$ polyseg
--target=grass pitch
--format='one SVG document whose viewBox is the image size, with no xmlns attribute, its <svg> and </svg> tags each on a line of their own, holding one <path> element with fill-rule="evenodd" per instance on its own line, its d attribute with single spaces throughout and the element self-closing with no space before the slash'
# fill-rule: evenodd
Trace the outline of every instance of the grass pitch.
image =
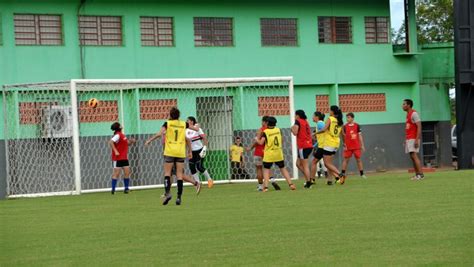
<svg viewBox="0 0 474 267">
<path fill-rule="evenodd" d="M 72 196 L 0 201 L 0 266 L 125 266 L 228 265 L 302 266 L 325 265 L 474 265 L 474 229 L 473 225 L 474 171 L 451 171 L 428 174 L 424 181 L 412 182 L 406 173 L 374 175 L 365 180 L 351 177 L 344 186 L 326 186 L 321 179 L 313 189 L 303 190 L 301 181 L 297 182 L 298 190 L 291 192 L 285 185 L 280 192 L 257 193 L 254 184 L 226 185 L 216 186 L 210 190 L 205 188 L 199 197 L 195 197 L 194 188 L 185 188 L 182 206 L 174 206 L 174 200 L 167 206 L 162 206 L 160 200 L 162 189 L 131 192 L 128 196 L 121 193 L 112 196 L 107 193 Z"/>
</svg>

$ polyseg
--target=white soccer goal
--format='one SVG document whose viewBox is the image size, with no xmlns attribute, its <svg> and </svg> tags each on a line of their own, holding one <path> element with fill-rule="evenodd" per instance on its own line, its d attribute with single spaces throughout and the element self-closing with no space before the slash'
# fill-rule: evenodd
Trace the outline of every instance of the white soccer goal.
<svg viewBox="0 0 474 267">
<path fill-rule="evenodd" d="M 121 123 L 128 138 L 136 138 L 137 143 L 129 148 L 129 159 L 132 171 L 131 190 L 162 187 L 163 177 L 162 141 L 156 141 L 148 147 L 144 146 L 144 141 L 157 132 L 168 117 L 170 108 L 176 106 L 181 110 L 181 120 L 194 115 L 209 139 L 208 153 L 204 164 L 216 183 L 227 183 L 255 181 L 255 168 L 253 164 L 253 152 L 244 152 L 245 167 L 237 172 L 231 169 L 229 151 L 235 136 L 240 136 L 245 147 L 249 146 L 261 124 L 261 116 L 266 115 L 275 116 L 283 133 L 285 161 L 293 176 L 297 178 L 296 157 L 296 141 L 290 130 L 294 117 L 293 77 L 259 77 L 253 78 L 171 79 L 89 79 L 53 82 L 7 85 L 3 87 L 3 100 L 7 165 L 7 193 L 10 198 L 74 194 L 109 191 L 112 166 L 110 151 L 107 142 L 112 135 L 111 124 L 117 120 Z M 87 103 L 90 98 L 97 98 L 100 102 L 96 108 L 89 107 Z M 275 177 L 282 176 L 276 170 Z"/>
</svg>

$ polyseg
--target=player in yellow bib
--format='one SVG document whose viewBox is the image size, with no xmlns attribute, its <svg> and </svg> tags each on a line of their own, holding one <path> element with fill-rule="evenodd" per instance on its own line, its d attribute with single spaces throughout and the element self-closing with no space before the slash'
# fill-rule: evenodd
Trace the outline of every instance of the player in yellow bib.
<svg viewBox="0 0 474 267">
<path fill-rule="evenodd" d="M 264 187 L 263 190 L 264 192 L 268 191 L 268 184 L 270 177 L 270 170 L 273 164 L 276 164 L 280 169 L 280 171 L 287 181 L 289 186 L 290 186 L 291 190 L 295 190 L 296 188 L 292 182 L 289 174 L 284 164 L 283 146 L 283 142 L 281 133 L 280 129 L 276 127 L 277 121 L 275 117 L 269 117 L 267 121 L 268 128 L 264 130 L 261 136 L 255 138 L 256 142 L 261 145 L 265 145 L 264 149 L 263 164 Z"/>
<path fill-rule="evenodd" d="M 325 165 L 329 172 L 329 180 L 332 180 L 332 176 L 335 176 L 336 182 L 340 180 L 340 184 L 344 184 L 344 179 L 340 179 L 339 171 L 333 163 L 333 159 L 340 145 L 340 135 L 342 131 L 343 123 L 343 116 L 341 111 L 338 106 L 334 105 L 330 107 L 330 115 L 325 124 L 324 128 L 317 134 L 323 134 L 323 144 L 321 145 L 323 149 L 324 161 Z"/>
<path fill-rule="evenodd" d="M 171 186 L 171 178 L 173 166 L 176 165 L 177 189 L 177 194 L 176 205 L 180 205 L 183 188 L 184 164 L 186 156 L 192 159 L 191 144 L 190 140 L 186 138 L 185 132 L 189 125 L 186 122 L 179 120 L 180 112 L 177 108 L 172 108 L 170 111 L 170 119 L 164 123 L 160 131 L 155 135 L 146 141 L 145 146 L 147 146 L 153 141 L 161 136 L 165 135 L 164 150 L 164 169 L 165 177 L 164 179 L 165 193 L 163 201 L 163 205 L 167 205 L 170 200 L 171 200 L 172 196 L 170 192 Z"/>
</svg>

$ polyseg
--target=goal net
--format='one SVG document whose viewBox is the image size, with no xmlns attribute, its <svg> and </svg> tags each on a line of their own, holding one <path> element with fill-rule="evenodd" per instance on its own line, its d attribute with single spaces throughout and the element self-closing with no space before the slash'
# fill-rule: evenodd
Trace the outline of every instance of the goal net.
<svg viewBox="0 0 474 267">
<path fill-rule="evenodd" d="M 179 107 L 182 121 L 189 116 L 195 117 L 209 140 L 208 151 L 203 163 L 216 183 L 255 181 L 256 175 L 252 151 L 245 151 L 252 143 L 257 131 L 261 126 L 261 116 L 275 116 L 278 121 L 277 127 L 282 129 L 285 160 L 290 172 L 296 178 L 296 144 L 290 130 L 294 118 L 293 91 L 293 81 L 291 77 L 256 78 L 188 79 L 75 80 L 59 82 L 7 85 L 3 87 L 3 100 L 7 165 L 7 192 L 9 197 L 40 196 L 109 191 L 112 171 L 111 151 L 107 144 L 113 133 L 110 128 L 111 124 L 117 121 L 121 123 L 128 138 L 135 138 L 137 142 L 129 147 L 129 159 L 132 172 L 131 181 L 131 190 L 158 187 L 163 185 L 163 144 L 160 139 L 145 148 L 144 142 L 160 129 L 169 116 L 169 110 L 173 107 Z M 243 165 L 240 169 L 231 167 L 229 150 L 236 137 L 240 137 L 244 148 Z M 94 109 L 87 101 L 94 98 L 98 100 L 98 104 Z M 275 170 L 275 177 L 281 177 L 280 171 Z M 185 171 L 189 174 L 187 163 Z"/>
</svg>

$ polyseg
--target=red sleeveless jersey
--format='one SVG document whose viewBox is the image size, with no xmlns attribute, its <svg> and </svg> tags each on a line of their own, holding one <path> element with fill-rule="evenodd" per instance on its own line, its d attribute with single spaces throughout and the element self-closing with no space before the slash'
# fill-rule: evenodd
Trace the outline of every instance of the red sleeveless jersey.
<svg viewBox="0 0 474 267">
<path fill-rule="evenodd" d="M 263 157 L 264 155 L 264 149 L 265 145 L 262 145 L 256 144 L 254 152 L 254 156 L 256 156 Z M 260 131 L 262 134 L 264 130 L 268 128 L 266 127 L 262 127 L 261 126 Z"/>
<path fill-rule="evenodd" d="M 406 135 L 406 140 L 415 139 L 416 139 L 417 135 L 417 131 L 418 129 L 416 123 L 413 123 L 412 118 L 413 113 L 417 111 L 413 109 L 409 112 L 408 113 L 406 119 L 406 131 L 405 129 Z"/>
<path fill-rule="evenodd" d="M 113 141 L 115 142 L 115 146 L 119 153 L 119 156 L 115 155 L 114 151 L 112 151 L 112 160 L 115 161 L 124 160 L 128 160 L 128 141 L 126 137 L 121 131 L 118 131 L 114 133 L 114 137 L 116 135 L 118 135 L 118 141 L 114 140 Z"/>
<path fill-rule="evenodd" d="M 307 121 L 303 119 L 296 119 L 297 125 L 299 125 L 299 128 L 297 136 L 297 145 L 298 149 L 313 148 L 312 143 L 311 129 Z"/>
<path fill-rule="evenodd" d="M 344 127 L 344 131 L 345 135 L 344 142 L 348 150 L 356 150 L 361 148 L 360 139 L 359 134 L 360 136 L 360 126 L 356 123 L 351 124 L 347 123 Z"/>
</svg>

